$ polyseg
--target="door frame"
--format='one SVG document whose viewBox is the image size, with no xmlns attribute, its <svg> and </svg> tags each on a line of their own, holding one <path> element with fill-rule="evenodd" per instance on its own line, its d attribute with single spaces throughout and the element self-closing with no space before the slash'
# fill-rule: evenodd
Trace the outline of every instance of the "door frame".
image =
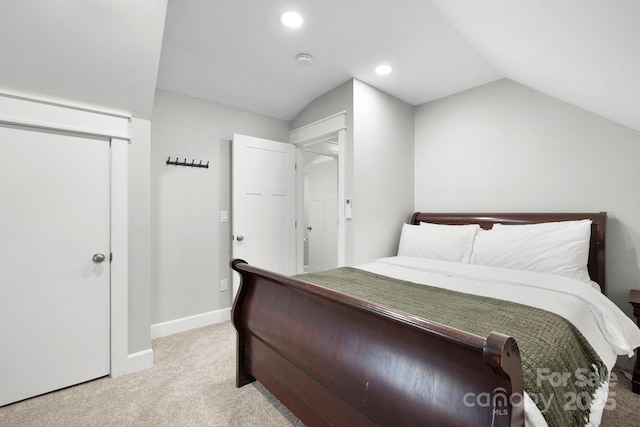
<svg viewBox="0 0 640 427">
<path fill-rule="evenodd" d="M 304 184 L 304 162 L 303 153 L 305 146 L 325 140 L 336 141 L 338 146 L 338 198 L 337 202 L 338 216 L 338 266 L 346 266 L 346 217 L 345 212 L 346 190 L 345 183 L 347 159 L 346 154 L 346 111 L 341 111 L 293 130 L 289 132 L 289 143 L 296 145 L 296 162 L 298 166 L 296 170 L 296 218 L 298 226 L 296 230 L 296 247 L 297 254 L 296 259 L 297 273 L 302 273 L 304 269 L 304 226 Z"/>
<path fill-rule="evenodd" d="M 9 125 L 50 132 L 58 132 L 87 137 L 110 138 L 110 249 L 114 257 L 110 265 L 111 272 L 110 295 L 110 376 L 115 377 L 129 373 L 128 336 L 128 207 L 128 146 L 130 142 L 130 128 L 131 116 L 118 112 L 103 111 L 88 107 L 75 106 L 61 103 L 55 100 L 29 97 L 14 93 L 2 92 L 0 96 L 0 124 Z"/>
</svg>

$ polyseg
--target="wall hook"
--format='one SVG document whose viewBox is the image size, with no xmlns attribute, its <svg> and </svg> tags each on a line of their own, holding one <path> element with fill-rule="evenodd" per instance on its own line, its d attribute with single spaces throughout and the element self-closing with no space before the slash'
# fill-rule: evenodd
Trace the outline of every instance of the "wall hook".
<svg viewBox="0 0 640 427">
<path fill-rule="evenodd" d="M 202 168 L 209 168 L 209 162 L 208 160 L 206 164 L 202 164 L 202 160 L 200 160 L 198 164 L 195 163 L 195 159 L 192 159 L 191 163 L 188 163 L 186 158 L 181 162 L 177 156 L 175 161 L 171 161 L 171 157 L 169 156 L 166 161 L 167 166 L 168 165 L 181 166 L 193 167 Z"/>
</svg>

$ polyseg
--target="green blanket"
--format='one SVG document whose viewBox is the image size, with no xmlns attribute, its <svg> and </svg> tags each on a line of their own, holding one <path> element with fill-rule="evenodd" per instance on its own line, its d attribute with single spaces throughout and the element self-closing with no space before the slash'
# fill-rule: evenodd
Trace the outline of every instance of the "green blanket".
<svg viewBox="0 0 640 427">
<path fill-rule="evenodd" d="M 357 298 L 369 301 L 485 337 L 492 331 L 501 333 L 515 338 L 521 354 L 524 379 L 524 388 L 542 412 L 550 427 L 559 426 L 585 426 L 589 417 L 589 408 L 595 391 L 608 376 L 606 367 L 588 342 L 574 325 L 559 315 L 543 310 L 516 303 L 397 280 L 350 267 L 344 267 L 324 272 L 301 274 L 298 278 Z"/>
</svg>

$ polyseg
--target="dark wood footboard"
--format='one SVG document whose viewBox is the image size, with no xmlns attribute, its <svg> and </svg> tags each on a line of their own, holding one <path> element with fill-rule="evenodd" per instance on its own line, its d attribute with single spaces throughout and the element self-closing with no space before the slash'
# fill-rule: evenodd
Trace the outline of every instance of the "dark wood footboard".
<svg viewBox="0 0 640 427">
<path fill-rule="evenodd" d="M 251 266 L 242 260 L 233 259 L 230 266 L 241 275 L 241 285 L 232 308 L 232 319 L 238 335 L 236 385 L 240 387 L 255 380 L 259 381 L 308 426 L 374 426 L 524 426 L 523 381 L 520 355 L 514 339 L 494 332 L 484 338 L 325 289 L 306 282 Z"/>
</svg>

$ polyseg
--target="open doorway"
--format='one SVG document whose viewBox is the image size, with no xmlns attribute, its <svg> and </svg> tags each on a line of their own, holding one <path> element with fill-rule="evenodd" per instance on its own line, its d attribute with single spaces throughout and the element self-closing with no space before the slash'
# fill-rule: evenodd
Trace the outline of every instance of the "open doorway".
<svg viewBox="0 0 640 427">
<path fill-rule="evenodd" d="M 297 145 L 297 229 L 296 236 L 298 244 L 297 268 L 298 272 L 323 270 L 345 265 L 346 251 L 345 178 L 345 149 L 346 141 L 345 112 L 341 112 L 296 129 L 290 132 L 290 143 Z"/>
</svg>

